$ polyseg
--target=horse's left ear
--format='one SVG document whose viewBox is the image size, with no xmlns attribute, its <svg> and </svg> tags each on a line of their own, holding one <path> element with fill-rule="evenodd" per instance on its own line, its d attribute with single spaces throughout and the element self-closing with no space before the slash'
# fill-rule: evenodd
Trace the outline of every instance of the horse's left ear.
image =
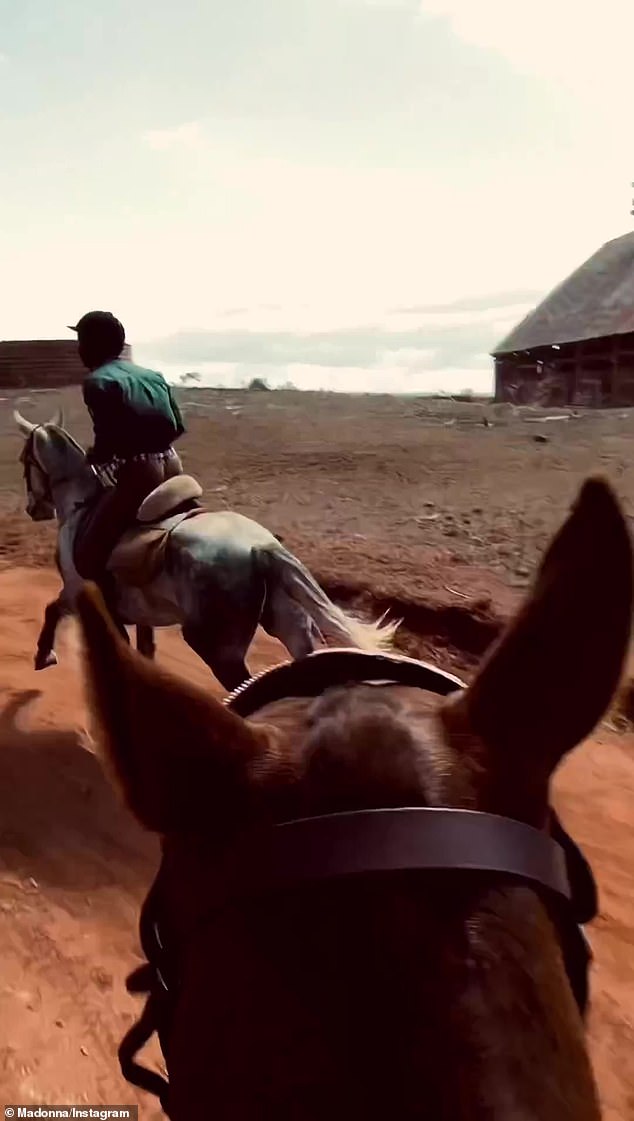
<svg viewBox="0 0 634 1121">
<path fill-rule="evenodd" d="M 25 439 L 28 438 L 37 426 L 22 416 L 19 410 L 15 409 L 13 412 L 14 419 L 21 433 Z"/>
<path fill-rule="evenodd" d="M 272 729 L 247 723 L 201 689 L 174 676 L 131 649 L 119 635 L 106 610 L 101 594 L 93 585 L 86 585 L 78 598 L 77 606 L 83 635 L 89 692 L 102 735 L 103 745 L 129 805 L 144 826 L 159 833 L 221 823 L 222 818 L 234 823 L 256 812 L 265 799 L 268 782 L 275 777 L 278 768 L 277 733 Z"/>
<path fill-rule="evenodd" d="M 60 407 L 53 418 L 49 423 L 53 426 L 63 429 L 64 417 L 63 409 Z"/>
</svg>

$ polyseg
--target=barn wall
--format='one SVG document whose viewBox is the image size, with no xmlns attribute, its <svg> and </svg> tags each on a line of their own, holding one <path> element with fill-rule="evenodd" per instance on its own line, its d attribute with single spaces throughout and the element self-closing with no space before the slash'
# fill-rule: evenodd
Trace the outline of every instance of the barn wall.
<svg viewBox="0 0 634 1121">
<path fill-rule="evenodd" d="M 602 339 L 596 339 L 496 358 L 496 400 L 518 404 L 552 407 L 566 405 L 584 407 L 634 406 L 634 333 Z"/>
<path fill-rule="evenodd" d="M 78 357 L 76 340 L 33 340 L 29 341 L 12 341 L 0 342 L 0 388 L 42 388 L 80 384 L 86 372 Z M 131 360 L 131 348 L 126 345 L 122 356 Z"/>
<path fill-rule="evenodd" d="M 517 405 L 531 405 L 548 407 L 568 404 L 570 395 L 569 379 L 565 370 L 554 366 L 547 366 L 527 356 L 523 361 L 496 361 L 496 392 L 495 401 L 510 402 Z"/>
</svg>

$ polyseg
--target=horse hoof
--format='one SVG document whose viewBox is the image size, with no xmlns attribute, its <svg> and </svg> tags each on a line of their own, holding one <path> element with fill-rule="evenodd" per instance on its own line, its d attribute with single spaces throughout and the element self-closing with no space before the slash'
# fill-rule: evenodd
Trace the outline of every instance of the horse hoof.
<svg viewBox="0 0 634 1121">
<path fill-rule="evenodd" d="M 58 664 L 58 658 L 54 651 L 50 651 L 47 655 L 36 655 L 34 663 L 35 669 L 37 671 L 45 669 Z"/>
</svg>

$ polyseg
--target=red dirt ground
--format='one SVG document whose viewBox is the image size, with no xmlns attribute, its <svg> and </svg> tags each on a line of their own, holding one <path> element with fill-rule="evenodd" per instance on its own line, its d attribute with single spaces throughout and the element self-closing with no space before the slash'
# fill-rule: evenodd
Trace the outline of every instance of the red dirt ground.
<svg viewBox="0 0 634 1121">
<path fill-rule="evenodd" d="M 141 1005 L 125 993 L 124 978 L 136 962 L 138 909 L 156 867 L 157 847 L 121 806 L 90 747 L 75 628 L 71 622 L 59 646 L 60 666 L 39 675 L 29 667 L 43 607 L 58 585 L 55 572 L 15 568 L 0 574 L 0 666 L 0 960 L 2 964 L 0 1019 L 9 1042 L 0 1046 L 0 1101 L 62 1103 L 142 1103 L 142 1116 L 151 1118 L 156 1111 L 149 1096 L 136 1095 L 117 1074 L 116 1048 Z M 202 664 L 175 634 L 159 635 L 159 657 L 175 670 L 219 690 Z M 252 654 L 256 670 L 286 655 L 279 644 L 261 635 Z"/>
<path fill-rule="evenodd" d="M 598 466 L 614 478 L 627 511 L 634 506 L 634 474 L 630 462 L 632 413 L 578 418 L 544 427 L 552 440 L 546 447 L 535 444 L 529 417 L 488 410 L 494 429 L 483 428 L 479 409 L 392 399 L 337 398 L 324 395 L 187 393 L 186 467 L 201 478 L 210 501 L 240 509 L 278 531 L 341 602 L 374 609 L 391 605 L 405 617 L 404 647 L 467 676 L 514 606 L 548 537 L 561 520 L 581 478 Z M 116 1047 L 140 1005 L 125 993 L 124 978 L 138 960 L 138 908 L 156 867 L 157 847 L 122 808 L 83 732 L 87 722 L 74 626 L 70 624 L 57 645 L 61 666 L 38 675 L 32 669 L 32 656 L 44 605 L 58 589 L 50 566 L 54 536 L 50 526 L 34 526 L 25 518 L 11 395 L 0 407 L 0 1004 L 0 1102 L 140 1103 L 143 1119 L 163 1116 L 148 1096 L 135 1093 L 117 1074 Z M 634 1117 L 634 736 L 616 733 L 607 723 L 560 769 L 554 794 L 563 819 L 593 862 L 600 888 L 601 914 L 590 931 L 595 953 L 589 1035 L 606 1121 Z M 158 657 L 176 671 L 217 686 L 177 634 L 160 633 Z M 284 656 L 279 645 L 258 634 L 249 659 L 254 671 Z M 61 394 L 72 431 L 85 440 L 87 429 L 76 389 Z M 47 393 L 20 404 L 35 419 L 47 419 L 61 396 Z"/>
</svg>

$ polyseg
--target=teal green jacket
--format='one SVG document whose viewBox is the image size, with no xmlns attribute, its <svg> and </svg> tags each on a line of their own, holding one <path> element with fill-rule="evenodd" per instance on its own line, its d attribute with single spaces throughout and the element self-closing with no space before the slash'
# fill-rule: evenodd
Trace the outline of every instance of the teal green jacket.
<svg viewBox="0 0 634 1121">
<path fill-rule="evenodd" d="M 98 464 L 107 463 L 115 457 L 125 459 L 139 454 L 165 451 L 185 430 L 181 413 L 170 386 L 160 373 L 145 369 L 121 359 L 117 359 L 98 368 L 86 376 L 83 389 L 83 398 L 92 420 L 94 431 L 94 443 L 88 454 L 89 461 Z"/>
</svg>

